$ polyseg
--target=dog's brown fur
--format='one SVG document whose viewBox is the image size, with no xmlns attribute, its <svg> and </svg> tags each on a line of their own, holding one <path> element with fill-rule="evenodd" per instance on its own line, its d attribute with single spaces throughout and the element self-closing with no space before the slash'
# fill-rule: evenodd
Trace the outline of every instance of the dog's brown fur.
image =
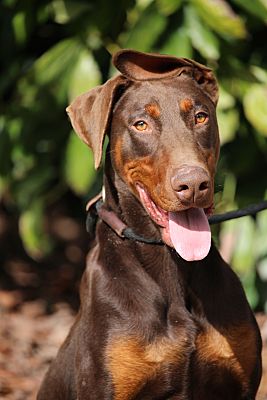
<svg viewBox="0 0 267 400">
<path fill-rule="evenodd" d="M 206 400 L 255 400 L 261 374 L 261 341 L 258 328 L 238 279 L 213 245 L 207 257 L 201 261 L 185 262 L 171 247 L 145 244 L 122 239 L 103 221 L 98 221 L 94 246 L 89 254 L 81 286 L 81 308 L 74 326 L 49 370 L 38 395 L 38 400 L 143 400 L 147 399 Z M 76 99 L 68 110 L 73 125 L 78 134 L 93 149 L 96 167 L 100 165 L 104 135 L 108 132 L 110 141 L 105 164 L 105 205 L 117 215 L 138 234 L 148 237 L 160 238 L 162 230 L 150 217 L 140 201 L 137 185 L 144 187 L 155 204 L 163 210 L 176 212 L 191 207 L 208 207 L 212 205 L 214 176 L 219 153 L 219 141 L 215 110 L 218 97 L 216 80 L 209 69 L 190 60 L 164 56 L 145 54 L 127 50 L 117 53 L 113 61 L 122 74 Z M 197 110 L 204 110 L 207 117 L 197 124 L 195 117 Z M 186 186 L 192 192 L 180 195 Z M 186 178 L 188 185 L 179 187 Z M 205 185 L 200 185 L 205 176 Z"/>
</svg>

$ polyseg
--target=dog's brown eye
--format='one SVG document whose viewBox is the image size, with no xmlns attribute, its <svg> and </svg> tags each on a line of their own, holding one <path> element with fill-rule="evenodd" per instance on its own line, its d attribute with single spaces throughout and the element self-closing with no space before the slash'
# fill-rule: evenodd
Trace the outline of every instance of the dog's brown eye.
<svg viewBox="0 0 267 400">
<path fill-rule="evenodd" d="M 207 114 L 203 112 L 200 112 L 196 114 L 195 117 L 195 124 L 201 124 L 207 121 L 208 117 L 208 115 Z"/>
<path fill-rule="evenodd" d="M 139 131 L 144 131 L 148 128 L 148 124 L 145 121 L 141 120 L 139 121 L 137 121 L 134 125 L 135 128 Z"/>
</svg>

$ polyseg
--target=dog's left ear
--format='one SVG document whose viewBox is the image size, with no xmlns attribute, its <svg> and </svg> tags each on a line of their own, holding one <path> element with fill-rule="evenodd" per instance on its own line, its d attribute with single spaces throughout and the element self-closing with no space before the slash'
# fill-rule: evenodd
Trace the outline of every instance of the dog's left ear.
<svg viewBox="0 0 267 400">
<path fill-rule="evenodd" d="M 213 74 L 211 69 L 190 59 L 172 57 L 172 56 L 149 53 L 144 53 L 132 50 L 120 50 L 113 57 L 113 62 L 116 67 L 122 74 L 124 76 L 131 80 L 152 80 L 178 76 L 185 73 L 193 77 L 196 82 L 200 85 L 216 106 L 218 99 L 218 87 L 216 79 Z"/>
<path fill-rule="evenodd" d="M 126 79 L 120 75 L 109 80 L 103 85 L 97 87 L 77 97 L 66 110 L 69 116 L 74 129 L 78 135 L 93 151 L 95 163 L 95 168 L 98 169 L 101 163 L 103 142 L 105 134 L 107 133 L 110 120 L 110 115 L 118 90 L 126 84 Z"/>
</svg>

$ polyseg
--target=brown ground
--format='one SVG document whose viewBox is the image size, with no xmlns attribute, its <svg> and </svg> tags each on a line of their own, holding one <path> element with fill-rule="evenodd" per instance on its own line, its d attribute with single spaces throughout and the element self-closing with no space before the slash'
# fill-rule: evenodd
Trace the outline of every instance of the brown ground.
<svg viewBox="0 0 267 400">
<path fill-rule="evenodd" d="M 54 209 L 50 216 L 49 223 L 49 232 L 56 240 L 57 244 L 53 253 L 48 259 L 36 262 L 31 259 L 25 254 L 18 238 L 16 221 L 6 211 L 0 209 L 0 317 L 0 399 L 7 400 L 35 400 L 37 390 L 50 362 L 54 357 L 58 348 L 64 339 L 73 321 L 78 305 L 78 285 L 87 248 L 87 238 L 84 234 L 83 222 L 75 218 L 66 217 L 66 211 L 60 206 L 60 210 Z M 257 400 L 267 400 L 267 316 L 258 313 L 257 317 L 261 330 L 264 344 L 263 357 L 263 377 Z"/>
</svg>

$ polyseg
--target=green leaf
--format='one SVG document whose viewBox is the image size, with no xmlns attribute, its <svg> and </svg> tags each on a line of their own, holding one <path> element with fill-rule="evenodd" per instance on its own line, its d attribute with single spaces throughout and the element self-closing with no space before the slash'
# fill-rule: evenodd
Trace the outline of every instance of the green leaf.
<svg viewBox="0 0 267 400">
<path fill-rule="evenodd" d="M 31 204 L 29 208 L 22 212 L 19 221 L 19 230 L 22 240 L 25 249 L 30 256 L 35 259 L 39 259 L 50 252 L 52 247 L 52 243 L 48 235 L 46 234 L 44 226 L 44 215 L 43 204 L 41 200 L 37 200 Z"/>
<path fill-rule="evenodd" d="M 123 47 L 130 48 L 142 51 L 149 51 L 160 35 L 164 30 L 167 24 L 167 18 L 163 15 L 159 13 L 155 6 L 155 3 L 153 3 L 147 7 L 141 15 L 136 24 L 132 28 L 129 33 L 128 37 L 124 43 L 123 42 Z"/>
<path fill-rule="evenodd" d="M 68 23 L 71 20 L 78 17 L 80 14 L 85 13 L 93 8 L 92 4 L 89 4 L 92 2 L 78 1 L 78 2 L 74 0 L 53 0 L 51 6 L 54 12 L 54 19 L 57 23 L 62 24 Z"/>
<path fill-rule="evenodd" d="M 51 183 L 51 181 L 55 174 L 54 168 L 48 165 L 45 166 L 45 168 L 41 166 L 36 167 L 36 165 L 30 170 L 29 170 L 27 175 L 24 179 L 24 176 L 16 176 L 17 181 L 14 181 L 14 186 L 13 190 L 16 200 L 17 204 L 20 209 L 26 209 L 31 202 L 36 199 L 42 196 L 47 190 Z M 28 168 L 23 165 L 26 162 L 27 165 L 27 155 L 26 160 L 22 159 L 21 161 L 23 170 Z M 16 161 L 16 169 L 19 170 L 19 165 L 20 161 L 18 158 Z M 30 159 L 29 163 L 33 162 Z"/>
<path fill-rule="evenodd" d="M 262 281 L 263 281 L 267 282 L 267 257 L 263 257 L 259 262 L 258 264 L 258 268 L 257 269 L 260 277 Z"/>
<path fill-rule="evenodd" d="M 86 50 L 83 50 L 80 55 L 72 73 L 70 78 L 69 87 L 69 100 L 72 101 L 75 97 L 88 90 L 100 84 L 101 82 L 101 74 L 99 70 L 98 66 L 93 57 L 91 53 Z"/>
<path fill-rule="evenodd" d="M 13 18 L 12 22 L 13 24 L 13 29 L 15 34 L 16 40 L 17 43 L 21 45 L 25 43 L 27 36 L 26 24 L 25 22 L 26 16 L 24 12 L 18 12 Z"/>
<path fill-rule="evenodd" d="M 64 175 L 66 181 L 73 191 L 79 195 L 83 195 L 87 194 L 96 177 L 96 173 L 94 169 L 94 165 L 93 154 L 85 144 L 81 141 L 77 135 L 72 133 L 69 138 L 68 144 L 67 144 L 65 160 L 64 165 Z"/>
<path fill-rule="evenodd" d="M 246 117 L 256 130 L 263 135 L 267 137 L 267 85 L 255 84 L 253 86 L 252 84 L 244 97 L 243 102 L 244 110 Z"/>
<path fill-rule="evenodd" d="M 227 173 L 225 177 L 223 188 L 222 197 L 222 202 L 225 206 L 224 211 L 229 211 L 235 207 L 235 201 L 234 203 L 236 192 L 236 188 L 237 182 L 236 177 L 231 173 Z"/>
<path fill-rule="evenodd" d="M 244 217 L 235 221 L 233 225 L 236 239 L 232 263 L 234 269 L 242 275 L 250 272 L 249 271 L 253 267 L 255 259 L 254 247 L 255 229 L 255 224 L 251 217 Z"/>
<path fill-rule="evenodd" d="M 266 244 L 267 240 L 267 210 L 266 210 L 257 214 L 257 229 L 255 241 L 257 254 L 258 257 L 263 257 L 267 255 L 267 248 Z"/>
<path fill-rule="evenodd" d="M 224 89 L 224 87 L 220 86 L 219 91 L 220 97 L 219 95 L 218 109 L 223 110 L 228 109 L 234 107 L 235 103 L 235 99 L 229 92 Z"/>
<path fill-rule="evenodd" d="M 258 81 L 262 83 L 267 84 L 267 73 L 266 69 L 264 69 L 258 66 L 254 65 L 252 65 L 250 69 L 253 74 L 257 79 Z"/>
<path fill-rule="evenodd" d="M 255 224 L 251 217 L 245 217 L 243 218 L 224 223 L 221 232 L 221 239 L 226 240 L 231 240 L 232 256 L 231 265 L 240 278 L 246 292 L 249 302 L 252 307 L 256 306 L 258 299 L 258 295 L 255 286 L 255 262 L 256 262 L 254 249 L 255 245 Z"/>
<path fill-rule="evenodd" d="M 201 17 L 205 23 L 213 29 L 213 30 L 221 35 L 232 38 L 242 39 L 246 37 L 246 30 L 244 22 L 238 15 L 234 13 L 228 2 L 224 0 L 191 0 L 192 4 L 196 7 L 197 12 Z"/>
<path fill-rule="evenodd" d="M 93 8 L 93 2 L 89 1 L 89 2 L 85 1 L 81 1 L 77 2 L 77 0 L 59 0 L 59 3 L 64 3 L 64 6 L 59 5 L 57 12 L 58 12 L 57 17 L 61 18 L 61 12 L 62 14 L 63 20 L 67 18 L 68 18 L 68 22 L 76 18 L 81 15 L 84 15 L 88 10 L 92 10 Z"/>
<path fill-rule="evenodd" d="M 239 115 L 237 111 L 238 110 L 232 109 L 225 111 L 218 109 L 217 113 L 218 125 L 219 125 L 220 139 L 221 145 L 231 141 L 235 138 L 239 125 Z"/>
<path fill-rule="evenodd" d="M 266 246 L 267 238 L 267 209 L 257 214 L 256 226 L 257 226 L 255 241 L 257 258 L 257 269 L 258 275 L 261 281 L 261 285 L 257 288 L 260 293 L 260 296 L 266 312 L 267 310 L 267 294 L 266 290 L 267 276 L 267 250 Z M 267 198 L 267 193 L 266 192 L 265 199 Z"/>
<path fill-rule="evenodd" d="M 182 0 L 156 0 L 157 5 L 160 12 L 165 15 L 168 16 L 172 14 L 178 10 L 181 6 L 182 4 Z"/>
<path fill-rule="evenodd" d="M 214 60 L 218 59 L 220 55 L 219 50 L 219 43 L 215 35 L 208 29 L 205 26 L 200 20 L 194 8 L 189 6 L 185 10 L 185 16 L 186 24 L 188 28 L 188 33 L 191 38 L 194 48 L 204 57 L 208 59 L 214 59 Z"/>
<path fill-rule="evenodd" d="M 249 12 L 251 14 L 257 17 L 266 22 L 267 20 L 267 4 L 264 4 L 264 2 L 260 0 L 233 0 L 234 2 L 235 3 L 245 10 Z"/>
<path fill-rule="evenodd" d="M 166 54 L 174 55 L 178 57 L 192 58 L 193 54 L 193 50 L 191 45 L 191 41 L 188 35 L 187 29 L 185 27 L 181 27 L 175 31 L 170 35 L 162 48 L 160 49 L 161 53 Z"/>
<path fill-rule="evenodd" d="M 51 48 L 46 52 L 35 62 L 33 70 L 35 74 L 37 83 L 42 84 L 46 84 L 53 81 L 60 80 L 66 76 L 66 72 L 70 69 L 72 69 L 76 62 L 81 50 L 81 46 L 79 44 L 76 40 L 72 38 L 73 39 L 67 39 L 60 42 Z"/>
<path fill-rule="evenodd" d="M 69 20 L 69 16 L 66 8 L 66 4 L 65 1 L 61 0 L 53 0 L 51 5 L 54 12 L 54 19 L 57 23 L 62 24 L 67 23 Z"/>
</svg>

